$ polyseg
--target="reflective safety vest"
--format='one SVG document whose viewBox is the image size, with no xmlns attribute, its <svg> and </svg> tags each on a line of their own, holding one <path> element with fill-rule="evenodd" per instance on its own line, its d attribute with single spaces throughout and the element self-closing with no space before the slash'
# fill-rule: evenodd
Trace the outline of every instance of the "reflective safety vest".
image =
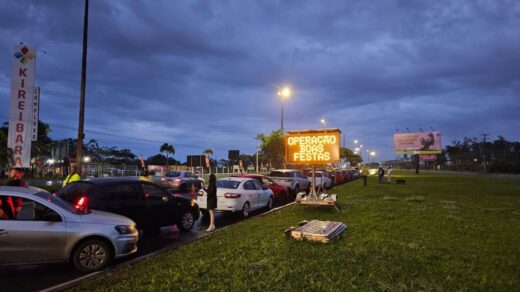
<svg viewBox="0 0 520 292">
<path fill-rule="evenodd" d="M 63 182 L 62 187 L 65 187 L 68 183 L 78 181 L 81 179 L 80 175 L 76 173 L 72 173 L 74 174 L 68 174 L 66 178 L 65 178 Z"/>
</svg>

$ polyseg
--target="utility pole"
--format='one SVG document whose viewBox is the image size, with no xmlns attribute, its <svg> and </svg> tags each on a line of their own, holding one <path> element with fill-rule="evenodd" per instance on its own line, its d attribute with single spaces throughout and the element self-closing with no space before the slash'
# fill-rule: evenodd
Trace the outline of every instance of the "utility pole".
<svg viewBox="0 0 520 292">
<path fill-rule="evenodd" d="M 486 160 L 485 148 L 487 140 L 487 136 L 489 136 L 489 134 L 482 134 L 483 138 L 482 156 L 482 157 L 484 168 L 484 173 L 486 173 L 487 159 Z"/>
<path fill-rule="evenodd" d="M 80 101 L 78 132 L 76 155 L 77 171 L 81 176 L 82 168 L 82 156 L 84 132 L 84 119 L 85 97 L 86 77 L 87 45 L 88 23 L 88 14 L 89 0 L 85 0 L 84 18 L 83 41 L 82 61 L 81 78 Z"/>
</svg>

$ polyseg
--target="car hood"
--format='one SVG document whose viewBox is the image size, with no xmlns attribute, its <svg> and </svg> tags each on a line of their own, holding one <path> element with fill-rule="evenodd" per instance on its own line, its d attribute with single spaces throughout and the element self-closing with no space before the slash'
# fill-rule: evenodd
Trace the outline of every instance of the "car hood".
<svg viewBox="0 0 520 292">
<path fill-rule="evenodd" d="M 83 215 L 80 215 L 81 221 L 85 223 L 99 224 L 112 225 L 135 225 L 135 223 L 130 219 L 126 217 L 112 213 L 95 210 L 91 210 L 91 213 Z"/>
</svg>

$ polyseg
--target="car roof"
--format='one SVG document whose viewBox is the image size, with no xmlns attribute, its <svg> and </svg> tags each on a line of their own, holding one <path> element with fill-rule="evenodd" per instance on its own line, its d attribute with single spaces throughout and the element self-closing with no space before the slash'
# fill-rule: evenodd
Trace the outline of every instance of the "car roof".
<svg viewBox="0 0 520 292">
<path fill-rule="evenodd" d="M 244 177 L 225 177 L 227 178 L 222 178 L 218 180 L 220 181 L 231 180 L 243 182 L 244 181 L 250 180 L 252 178 Z"/>
<path fill-rule="evenodd" d="M 99 184 L 119 182 L 127 182 L 140 181 L 139 177 L 106 177 L 102 178 L 90 178 L 83 180 L 77 181 L 80 182 L 86 182 L 94 184 Z"/>
<path fill-rule="evenodd" d="M 37 193 L 39 193 L 43 191 L 48 192 L 43 189 L 42 189 L 35 187 L 28 187 L 8 186 L 0 186 L 0 194 L 7 195 L 13 195 L 17 194 L 28 195 L 33 195 Z"/>
<path fill-rule="evenodd" d="M 288 172 L 299 171 L 301 170 L 293 169 L 273 169 L 275 170 L 271 170 L 271 172 L 275 171 L 282 172 Z"/>
<path fill-rule="evenodd" d="M 230 177 L 234 177 L 251 178 L 259 178 L 266 177 L 265 175 L 259 174 L 234 174 Z"/>
</svg>

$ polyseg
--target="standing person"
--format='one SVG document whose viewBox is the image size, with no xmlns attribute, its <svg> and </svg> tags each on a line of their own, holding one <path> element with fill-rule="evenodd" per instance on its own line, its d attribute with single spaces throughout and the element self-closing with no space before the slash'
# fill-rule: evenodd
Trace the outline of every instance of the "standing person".
<svg viewBox="0 0 520 292">
<path fill-rule="evenodd" d="M 23 177 L 24 173 L 23 173 L 22 169 L 20 169 L 12 168 L 9 173 L 8 176 L 9 179 L 7 183 L 5 184 L 8 186 L 18 186 L 23 187 L 27 186 L 23 179 Z"/>
<path fill-rule="evenodd" d="M 378 181 L 379 183 L 383 183 L 384 175 L 385 172 L 383 168 L 381 167 L 383 166 L 379 166 L 378 171 Z"/>
<path fill-rule="evenodd" d="M 369 173 L 368 170 L 368 169 L 365 165 L 362 167 L 361 174 L 363 179 L 364 185 L 364 187 L 367 187 L 367 177 Z"/>
<path fill-rule="evenodd" d="M 205 231 L 210 232 L 215 230 L 214 219 L 214 211 L 217 207 L 217 191 L 216 180 L 216 176 L 212 173 L 209 177 L 209 182 L 207 190 L 207 210 L 209 211 L 210 219 L 210 224 L 207 230 Z"/>
<path fill-rule="evenodd" d="M 81 179 L 80 174 L 77 173 L 77 167 L 74 165 L 71 166 L 71 170 L 70 172 L 63 181 L 62 187 L 64 187 L 68 184 L 72 182 L 78 181 Z"/>
<path fill-rule="evenodd" d="M 387 166 L 387 182 L 390 183 L 391 183 L 392 167 L 389 163 Z"/>
</svg>

